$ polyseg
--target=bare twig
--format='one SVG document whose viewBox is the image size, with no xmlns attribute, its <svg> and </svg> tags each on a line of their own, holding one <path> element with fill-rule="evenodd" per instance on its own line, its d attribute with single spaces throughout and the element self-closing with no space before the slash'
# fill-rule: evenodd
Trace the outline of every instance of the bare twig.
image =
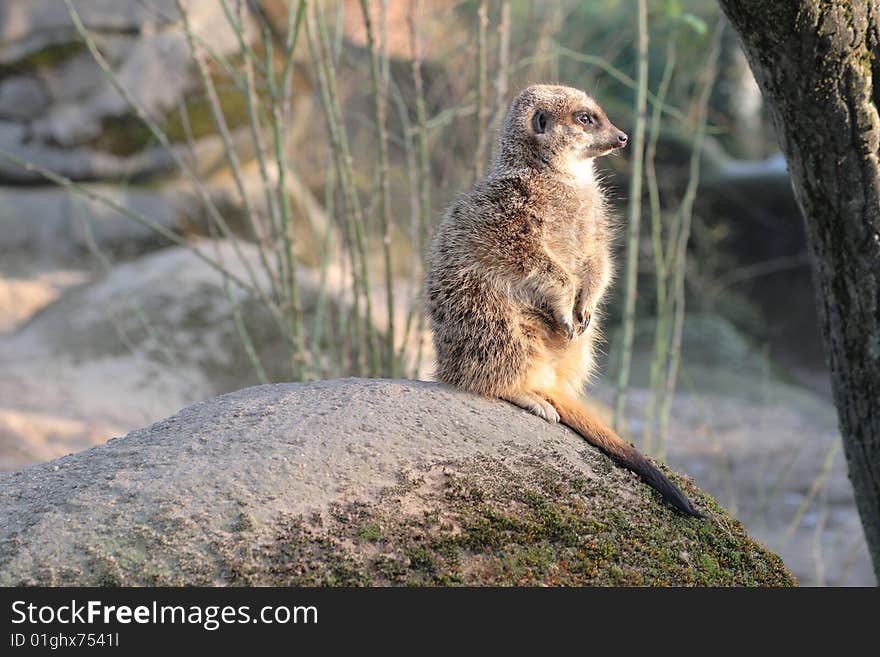
<svg viewBox="0 0 880 657">
<path fill-rule="evenodd" d="M 655 164 L 656 160 L 656 152 L 661 126 L 661 103 L 665 101 L 674 72 L 676 53 L 675 42 L 671 37 L 667 43 L 666 61 L 657 94 L 660 103 L 653 105 L 650 130 L 650 136 L 645 156 L 646 178 L 648 186 L 651 215 L 651 232 L 655 271 L 656 305 L 656 316 L 655 337 L 650 369 L 649 397 L 646 409 L 643 448 L 649 454 L 654 454 L 653 437 L 658 397 L 666 387 L 661 384 L 661 375 L 665 368 L 668 339 L 667 316 L 661 312 L 666 306 L 667 273 L 665 267 L 662 231 L 662 209 Z"/>
<path fill-rule="evenodd" d="M 258 282 L 254 269 L 249 260 L 243 255 L 238 239 L 232 232 L 204 185 L 192 169 L 183 159 L 153 118 L 136 102 L 130 92 L 122 85 L 82 22 L 81 18 L 70 0 L 64 0 L 72 23 L 107 80 L 149 130 L 153 136 L 169 154 L 176 165 L 192 185 L 201 203 L 220 230 L 223 236 L 230 240 L 237 256 L 242 263 L 251 282 L 250 286 L 258 295 L 276 322 L 283 322 L 282 312 L 276 303 L 267 296 L 266 292 Z M 44 170 L 40 174 L 49 179 Z"/>
<path fill-rule="evenodd" d="M 371 56 L 370 63 L 372 88 L 375 102 L 376 123 L 378 128 L 378 149 L 382 207 L 380 222 L 384 261 L 387 310 L 387 328 L 385 348 L 385 376 L 394 378 L 396 369 L 394 307 L 393 276 L 391 253 L 391 204 L 388 153 L 388 139 L 386 122 L 388 87 L 387 63 L 388 59 L 386 25 L 387 0 L 382 0 L 380 7 L 380 44 L 376 43 L 375 31 L 366 0 L 361 0 L 361 9 Z"/>
<path fill-rule="evenodd" d="M 635 106 L 636 122 L 631 154 L 632 170 L 630 179 L 629 196 L 626 257 L 624 280 L 624 306 L 621 330 L 621 344 L 613 423 L 618 432 L 622 431 L 622 426 L 631 365 L 635 320 L 637 289 L 637 275 L 639 256 L 639 236 L 640 230 L 644 156 L 648 83 L 648 58 L 649 36 L 647 22 L 647 0 L 638 0 L 637 18 L 638 70 L 638 84 Z"/>
<path fill-rule="evenodd" d="M 276 196 L 280 207 L 281 232 L 284 244 L 288 293 L 291 305 L 288 322 L 291 338 L 295 346 L 295 356 L 292 366 L 296 380 L 302 380 L 305 375 L 306 350 L 303 329 L 302 311 L 296 274 L 296 261 L 293 242 L 293 221 L 286 181 L 286 173 L 289 167 L 286 155 L 286 145 L 284 111 L 284 100 L 292 72 L 292 56 L 306 10 L 306 0 L 300 0 L 295 11 L 292 4 L 289 9 L 288 37 L 285 63 L 280 78 L 276 79 L 273 62 L 272 40 L 268 35 L 264 35 L 265 59 L 264 72 L 267 82 L 270 101 L 270 119 L 275 160 L 278 175 Z"/>
<path fill-rule="evenodd" d="M 225 154 L 244 209 L 253 240 L 259 245 L 258 251 L 260 260 L 269 280 L 276 298 L 279 298 L 276 278 L 267 258 L 267 242 L 258 225 L 257 216 L 244 183 L 241 164 L 215 86 L 207 67 L 202 49 L 193 36 L 188 14 L 182 0 L 176 0 L 178 9 L 182 18 L 183 29 L 190 47 L 191 55 L 197 70 L 210 107 L 213 119 L 223 142 Z"/>
<path fill-rule="evenodd" d="M 365 321 L 357 321 L 355 327 L 355 339 L 358 355 L 355 366 L 355 373 L 360 373 L 361 360 L 369 351 L 374 358 L 377 354 L 373 346 L 373 332 L 369 285 L 367 281 L 367 268 L 365 240 L 363 234 L 363 214 L 353 176 L 352 165 L 345 128 L 342 118 L 335 87 L 335 75 L 332 66 L 326 29 L 320 29 L 323 23 L 320 12 L 315 9 L 307 13 L 305 24 L 308 46 L 318 74 L 320 97 L 327 119 L 326 123 L 331 143 L 333 158 L 341 190 L 345 213 L 344 229 L 351 266 L 354 316 L 361 320 L 360 302 L 362 298 L 367 308 Z M 373 372 L 377 369 L 378 363 L 371 362 Z"/>
<path fill-rule="evenodd" d="M 827 453 L 820 470 L 816 477 L 813 481 L 809 490 L 794 514 L 790 523 L 776 547 L 776 551 L 782 551 L 798 528 L 813 500 L 816 496 L 823 488 L 831 472 L 835 458 L 841 446 L 841 442 L 838 440 L 833 442 Z"/>
<path fill-rule="evenodd" d="M 678 214 L 680 218 L 680 225 L 675 244 L 675 261 L 672 267 L 673 272 L 672 291 L 666 305 L 674 304 L 675 311 L 672 338 L 668 368 L 666 374 L 666 385 L 659 420 L 658 442 L 659 440 L 658 457 L 663 458 L 666 432 L 681 354 L 681 339 L 685 314 L 685 278 L 687 258 L 687 248 L 693 214 L 693 207 L 700 179 L 700 157 L 708 119 L 708 105 L 717 75 L 718 59 L 720 51 L 721 36 L 724 24 L 722 19 L 716 25 L 704 74 L 704 83 L 697 101 L 697 124 L 690 164 L 688 184 Z"/>
<path fill-rule="evenodd" d="M 496 134 L 505 113 L 507 102 L 509 70 L 510 66 L 510 34 L 511 30 L 510 19 L 510 0 L 503 0 L 501 7 L 501 16 L 498 28 L 499 39 L 498 54 L 498 62 L 495 83 L 496 94 L 494 111 L 490 129 L 490 138 Z"/>
<path fill-rule="evenodd" d="M 486 125 L 488 118 L 487 78 L 487 56 L 486 37 L 488 22 L 487 4 L 486 0 L 480 0 L 477 16 L 477 80 L 476 84 L 477 102 L 477 131 L 473 178 L 478 179 L 482 176 L 485 158 L 486 142 Z"/>
<path fill-rule="evenodd" d="M 419 225 L 421 262 L 425 262 L 427 255 L 430 219 L 430 173 L 424 90 L 421 68 L 423 54 L 418 22 L 418 18 L 421 13 L 421 0 L 410 0 L 407 18 L 409 27 L 412 58 L 412 73 L 416 94 L 416 117 L 418 140 Z M 422 354 L 422 337 L 424 329 L 424 311 L 418 314 L 418 322 L 416 334 L 417 346 L 416 359 L 414 365 L 416 377 L 420 369 Z"/>
</svg>

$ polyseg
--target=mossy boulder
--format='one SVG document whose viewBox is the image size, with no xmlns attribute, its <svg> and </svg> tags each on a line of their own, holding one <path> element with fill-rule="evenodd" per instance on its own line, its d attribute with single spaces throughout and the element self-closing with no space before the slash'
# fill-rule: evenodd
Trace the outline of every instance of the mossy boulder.
<svg viewBox="0 0 880 657">
<path fill-rule="evenodd" d="M 0 585 L 736 585 L 778 586 L 796 583 L 779 558 L 749 538 L 741 525 L 685 478 L 671 474 L 709 517 L 699 520 L 680 515 L 630 473 L 619 468 L 567 428 L 549 424 L 504 402 L 486 400 L 430 382 L 349 379 L 248 388 L 186 408 L 175 416 L 94 449 L 0 476 Z"/>
</svg>

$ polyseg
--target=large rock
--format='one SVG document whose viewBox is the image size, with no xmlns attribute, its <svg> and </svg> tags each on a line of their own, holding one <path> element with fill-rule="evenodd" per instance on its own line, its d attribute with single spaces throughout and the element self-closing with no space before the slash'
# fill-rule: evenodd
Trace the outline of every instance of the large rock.
<svg viewBox="0 0 880 657">
<path fill-rule="evenodd" d="M 76 33 L 65 4 L 57 0 L 5 0 L 0 7 L 0 64 L 10 64 L 49 45 L 67 42 L 75 38 Z M 175 0 L 152 0 L 148 3 L 132 0 L 74 0 L 73 4 L 83 22 L 88 28 L 102 32 L 137 33 L 149 26 L 151 31 L 174 23 L 177 17 Z M 197 0 L 187 4 L 199 14 L 205 14 L 212 0 Z"/>
<path fill-rule="evenodd" d="M 259 382 L 242 344 L 233 317 L 238 308 L 271 380 L 286 380 L 292 377 L 282 335 L 262 302 L 234 284 L 226 291 L 223 276 L 188 249 L 175 246 L 115 267 L 94 282 L 71 291 L 41 311 L 18 331 L 0 340 L 0 470 L 7 470 L 77 451 L 166 416 L 193 402 Z M 202 240 L 193 245 L 241 279 L 248 280 L 247 267 L 251 267 L 260 286 L 267 286 L 256 247 L 244 243 Z M 327 284 L 327 321 L 323 337 L 308 342 L 320 351 L 335 343 L 341 283 L 331 277 Z M 302 268 L 298 274 L 304 311 L 311 314 L 317 301 L 318 273 Z M 317 361 L 312 376 L 328 376 Z M 306 322 L 307 338 L 314 323 Z"/>
<path fill-rule="evenodd" d="M 551 425 L 515 407 L 425 382 L 350 379 L 249 388 L 192 406 L 170 418 L 85 452 L 0 476 L 0 585 L 204 585 L 527 584 L 790 585 L 796 583 L 779 559 L 747 536 L 741 525 L 686 480 L 678 479 L 709 519 L 685 518 L 659 500 L 655 493 L 561 425 Z"/>
<path fill-rule="evenodd" d="M 54 302 L 66 291 L 73 287 L 81 285 L 89 280 L 90 271 L 68 267 L 63 262 L 47 264 L 43 262 L 11 257 L 0 257 L 3 262 L 0 266 L 0 342 L 18 327 L 23 324 L 41 309 Z"/>
<path fill-rule="evenodd" d="M 54 260 L 60 258 L 92 260 L 94 248 L 129 257 L 152 251 L 169 243 L 154 230 L 132 218 L 132 214 L 146 219 L 158 227 L 180 234 L 214 234 L 209 226 L 217 227 L 192 183 L 181 179 L 172 179 L 154 184 L 117 184 L 106 182 L 84 183 L 83 188 L 101 200 L 89 200 L 84 191 L 70 190 L 56 186 L 27 186 L 0 185 L 0 259 L 25 251 L 33 258 Z M 227 172 L 217 169 L 225 159 L 221 138 L 201 139 L 196 146 L 198 160 L 206 166 L 206 176 L 201 182 L 202 188 L 227 223 L 251 236 L 238 191 Z M 287 187 L 296 211 L 318 241 L 323 242 L 327 231 L 335 229 L 317 199 L 298 176 L 288 171 Z M 265 186 L 255 162 L 242 166 L 242 183 L 261 227 L 267 222 Z M 126 164 L 111 156 L 91 160 L 92 164 L 102 160 L 101 166 L 120 175 Z M 168 159 L 168 153 L 160 148 L 154 148 L 130 159 L 157 157 L 159 161 Z M 269 170 L 270 184 L 275 184 L 275 170 Z"/>
<path fill-rule="evenodd" d="M 131 255 L 149 250 L 164 241 L 154 230 L 135 221 L 100 202 L 88 200 L 81 195 L 58 187 L 16 187 L 0 186 L 0 255 L 25 251 L 42 258 L 69 258 L 89 254 L 90 247 Z M 157 188 L 116 186 L 104 183 L 91 185 L 90 189 L 129 211 L 144 216 L 162 228 L 172 230 L 199 216 L 200 211 L 197 200 L 180 184 L 169 184 Z"/>
<path fill-rule="evenodd" d="M 130 106 L 87 51 L 63 3 L 58 0 L 7 0 L 0 8 L 0 149 L 74 179 L 87 180 L 141 177 L 175 169 L 173 159 L 159 147 Z M 200 85 L 175 0 L 145 3 L 134 0 L 78 0 L 74 5 L 82 21 L 106 59 L 119 85 L 124 88 L 139 110 L 153 118 L 173 140 L 187 142 L 174 127 L 179 106 L 201 102 L 193 98 Z M 187 3 L 189 23 L 197 38 L 209 52 L 229 55 L 238 52 L 241 43 L 215 0 L 194 0 Z M 23 170 L 17 164 L 0 159 L 0 179 L 15 183 L 41 181 L 39 174 Z M 219 146 L 217 138 L 195 125 L 198 142 L 204 137 L 211 143 L 196 146 L 196 160 L 210 156 Z M 181 144 L 180 154 L 186 157 L 186 144 Z"/>
</svg>

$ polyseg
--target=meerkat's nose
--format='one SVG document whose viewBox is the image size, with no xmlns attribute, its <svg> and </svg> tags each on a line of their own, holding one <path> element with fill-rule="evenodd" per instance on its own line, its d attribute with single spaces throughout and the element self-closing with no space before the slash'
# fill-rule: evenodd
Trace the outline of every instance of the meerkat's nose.
<svg viewBox="0 0 880 657">
<path fill-rule="evenodd" d="M 619 145 L 621 148 L 625 146 L 628 142 L 628 137 L 625 133 L 621 132 L 618 132 L 617 137 Z"/>
</svg>

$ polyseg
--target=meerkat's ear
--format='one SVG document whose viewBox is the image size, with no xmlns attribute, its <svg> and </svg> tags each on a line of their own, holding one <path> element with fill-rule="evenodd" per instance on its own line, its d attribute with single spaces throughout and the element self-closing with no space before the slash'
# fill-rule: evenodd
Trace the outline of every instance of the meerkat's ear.
<svg viewBox="0 0 880 657">
<path fill-rule="evenodd" d="M 534 134 L 538 135 L 543 134 L 546 132 L 548 121 L 547 113 L 543 110 L 538 109 L 533 115 L 531 124 Z"/>
</svg>

